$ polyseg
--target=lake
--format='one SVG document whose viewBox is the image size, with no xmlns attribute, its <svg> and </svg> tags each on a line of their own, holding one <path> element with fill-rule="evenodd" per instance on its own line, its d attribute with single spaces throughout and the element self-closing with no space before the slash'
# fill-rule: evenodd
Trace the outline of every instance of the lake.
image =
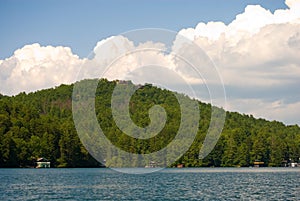
<svg viewBox="0 0 300 201">
<path fill-rule="evenodd" d="M 107 168 L 95 169 L 54 169 L 0 169 L 0 200 L 90 200 L 151 200 L 155 201 L 160 200 L 300 200 L 300 168 L 198 168 L 166 169 L 152 173 L 146 174 L 125 174 Z M 133 172 L 138 172 L 140 169 L 129 169 Z"/>
</svg>

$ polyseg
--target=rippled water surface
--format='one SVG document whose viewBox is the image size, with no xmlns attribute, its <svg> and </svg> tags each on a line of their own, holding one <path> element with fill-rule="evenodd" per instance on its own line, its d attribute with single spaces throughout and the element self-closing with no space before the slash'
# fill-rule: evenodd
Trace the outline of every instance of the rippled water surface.
<svg viewBox="0 0 300 201">
<path fill-rule="evenodd" d="M 148 174 L 126 174 L 108 169 L 0 169 L 0 200 L 220 200 L 300 200 L 300 168 L 197 168 L 193 169 L 187 168 L 181 169 L 168 169 Z M 141 169 L 131 169 L 132 172 L 137 172 Z"/>
</svg>

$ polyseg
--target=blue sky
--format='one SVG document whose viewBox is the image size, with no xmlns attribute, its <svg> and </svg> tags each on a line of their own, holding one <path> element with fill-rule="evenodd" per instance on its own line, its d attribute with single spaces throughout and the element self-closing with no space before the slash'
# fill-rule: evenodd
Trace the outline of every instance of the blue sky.
<svg viewBox="0 0 300 201">
<path fill-rule="evenodd" d="M 0 36 L 0 59 L 6 58 L 12 55 L 15 50 L 22 47 L 27 44 L 38 43 L 42 45 L 49 45 L 56 46 L 58 45 L 71 47 L 73 52 L 83 58 L 90 53 L 99 40 L 134 29 L 147 28 L 163 28 L 178 31 L 183 28 L 196 26 L 200 22 L 221 21 L 227 24 L 233 20 L 237 14 L 242 13 L 247 5 L 254 4 L 258 4 L 267 9 L 273 11 L 279 8 L 287 8 L 283 0 L 222 0 L 209 0 L 205 1 L 199 0 L 159 0 L 155 1 L 137 0 L 118 0 L 99 1 L 94 0 L 88 1 L 54 0 L 50 1 L 30 0 L 2 0 L 0 3 L 0 25 L 1 29 Z"/>
<path fill-rule="evenodd" d="M 300 124 L 300 60 L 299 56 L 300 44 L 300 0 L 206 0 L 166 0 L 148 1 L 144 0 L 76 1 L 67 0 L 63 1 L 55 0 L 1 0 L 0 8 L 0 94 L 13 95 L 22 91 L 29 92 L 52 87 L 64 83 L 68 84 L 76 81 L 76 74 L 91 52 L 97 54 L 95 50 L 100 44 L 107 43 L 107 47 L 116 47 L 110 43 L 108 38 L 134 29 L 153 28 L 159 28 L 171 30 L 189 39 L 202 48 L 217 66 L 224 82 L 227 100 L 226 110 L 236 111 L 271 120 L 278 120 L 288 124 Z M 130 42 L 124 38 L 118 38 L 117 53 L 134 48 Z M 156 61 L 175 67 L 182 67 L 170 60 L 170 54 L 159 58 L 156 54 Z M 139 64 L 141 57 L 131 60 L 130 67 L 126 62 L 120 65 L 125 67 L 118 70 L 126 74 L 128 69 Z M 111 71 L 111 79 L 117 79 L 120 73 Z M 186 69 L 181 70 L 188 74 L 182 75 L 187 77 L 193 74 Z M 113 55 L 108 49 L 104 54 Z M 181 52 L 190 53 L 190 48 Z M 194 58 L 192 53 L 187 57 Z M 195 81 L 194 77 L 188 81 Z M 155 46 L 156 44 L 145 44 Z"/>
</svg>

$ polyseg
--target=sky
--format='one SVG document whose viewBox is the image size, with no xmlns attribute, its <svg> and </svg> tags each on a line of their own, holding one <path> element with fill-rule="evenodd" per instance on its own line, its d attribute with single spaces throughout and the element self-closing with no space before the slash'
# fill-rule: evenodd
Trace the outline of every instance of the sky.
<svg viewBox="0 0 300 201">
<path fill-rule="evenodd" d="M 51 87 L 64 83 L 74 82 L 79 69 L 86 61 L 89 54 L 93 52 L 97 55 L 97 47 L 115 36 L 134 29 L 153 28 L 160 28 L 174 31 L 192 41 L 203 49 L 216 65 L 224 83 L 227 98 L 226 109 L 248 114 L 252 114 L 256 117 L 282 121 L 287 124 L 300 124 L 300 78 L 300 61 L 299 57 L 300 45 L 300 0 L 268 0 L 264 1 L 256 0 L 245 0 L 241 1 L 233 0 L 190 1 L 178 0 L 170 1 L 166 0 L 150 1 L 141 0 L 123 1 L 69 1 L 33 1 L 1 0 L 0 5 L 0 94 L 14 95 L 22 91 L 28 92 Z M 179 70 L 184 77 L 192 78 L 187 70 L 170 59 L 170 55 L 153 55 L 157 63 L 165 63 Z M 119 38 L 119 52 L 137 47 L 125 38 Z M 135 55 L 131 63 L 121 63 L 124 67 L 121 72 L 126 73 L 126 65 L 136 66 L 142 55 Z M 185 51 L 178 41 L 177 48 L 182 50 L 189 57 L 193 57 L 196 53 Z M 111 79 L 118 78 L 117 73 L 112 71 L 109 75 Z M 157 47 L 157 44 L 147 44 L 142 47 Z M 112 39 L 111 43 L 117 42 Z"/>
<path fill-rule="evenodd" d="M 200 22 L 221 21 L 227 24 L 233 20 L 237 14 L 242 13 L 247 5 L 260 3 L 264 7 L 272 11 L 279 8 L 287 8 L 283 0 L 245 0 L 241 1 L 233 0 L 213 0 L 207 1 L 187 0 L 158 0 L 154 1 L 138 0 L 132 0 L 128 1 L 122 0 L 111 0 L 107 1 L 95 0 L 86 1 L 56 0 L 47 1 L 31 0 L 26 1 L 12 0 L 0 0 L 0 21 L 1 33 L 0 42 L 1 46 L 0 53 L 0 59 L 4 59 L 12 55 L 15 50 L 22 47 L 27 44 L 38 43 L 42 45 L 63 46 L 71 47 L 73 53 L 82 57 L 87 56 L 99 40 L 134 29 L 147 28 L 163 28 L 178 31 L 183 28 L 194 27 Z"/>
</svg>

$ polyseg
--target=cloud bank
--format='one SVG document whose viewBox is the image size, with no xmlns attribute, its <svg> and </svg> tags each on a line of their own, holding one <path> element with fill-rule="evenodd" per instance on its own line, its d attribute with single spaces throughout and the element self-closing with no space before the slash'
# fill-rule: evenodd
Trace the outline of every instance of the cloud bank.
<svg viewBox="0 0 300 201">
<path fill-rule="evenodd" d="M 179 31 L 179 34 L 183 35 L 196 43 L 205 50 L 218 67 L 224 82 L 227 95 L 227 109 L 237 111 L 253 114 L 257 117 L 280 120 L 291 124 L 296 123 L 300 124 L 300 116 L 298 112 L 300 109 L 300 59 L 299 55 L 300 49 L 300 0 L 287 0 L 286 3 L 290 9 L 280 10 L 276 10 L 274 14 L 258 5 L 250 5 L 246 7 L 244 13 L 237 15 L 235 20 L 227 25 L 221 22 L 200 23 L 194 28 L 189 28 Z M 177 48 L 181 46 L 180 40 L 173 45 Z"/>
<path fill-rule="evenodd" d="M 22 48 L 15 51 L 13 56 L 4 60 L 0 61 L 0 92 L 9 95 L 14 95 L 20 92 L 30 92 L 59 85 L 62 83 L 71 83 L 75 81 L 79 68 L 83 62 L 79 57 L 73 54 L 70 48 L 61 46 L 55 47 L 50 46 L 42 47 L 38 44 L 34 44 L 30 45 L 27 45 Z"/>
<path fill-rule="evenodd" d="M 286 0 L 286 5 L 290 8 L 277 10 L 273 13 L 257 5 L 250 5 L 246 7 L 244 12 L 238 15 L 228 26 L 222 22 L 199 23 L 196 27 L 183 29 L 178 32 L 178 36 L 172 46 L 174 52 L 184 52 L 187 57 L 195 57 L 194 53 L 179 37 L 184 36 L 201 47 L 216 65 L 223 79 L 227 94 L 228 104 L 226 109 L 253 114 L 257 117 L 280 120 L 290 124 L 300 124 L 300 116 L 298 112 L 300 108 L 300 59 L 299 55 L 300 49 L 300 0 Z M 72 53 L 71 49 L 67 47 L 42 47 L 38 44 L 27 45 L 15 51 L 11 57 L 0 61 L 0 93 L 11 95 L 24 91 L 28 92 L 55 86 L 64 83 L 70 83 L 78 80 L 77 74 L 84 63 L 92 68 L 96 60 L 101 63 L 101 68 L 105 68 L 116 56 L 138 48 L 156 48 L 164 50 L 165 45 L 151 41 L 146 43 L 136 44 L 129 39 L 121 36 L 115 36 L 101 41 L 95 46 L 93 59 L 81 59 Z M 121 79 L 130 72 L 147 63 L 169 66 L 170 69 L 180 72 L 183 78 L 196 85 L 204 84 L 194 76 L 192 72 L 186 69 L 170 54 L 162 54 L 155 52 L 139 52 L 120 59 L 114 65 L 122 66 L 122 68 L 113 68 L 105 73 L 105 77 L 112 79 Z M 99 52 L 97 47 L 102 45 L 106 47 Z M 92 77 L 98 74 L 85 76 Z M 114 42 L 108 43 L 113 38 Z"/>
</svg>

